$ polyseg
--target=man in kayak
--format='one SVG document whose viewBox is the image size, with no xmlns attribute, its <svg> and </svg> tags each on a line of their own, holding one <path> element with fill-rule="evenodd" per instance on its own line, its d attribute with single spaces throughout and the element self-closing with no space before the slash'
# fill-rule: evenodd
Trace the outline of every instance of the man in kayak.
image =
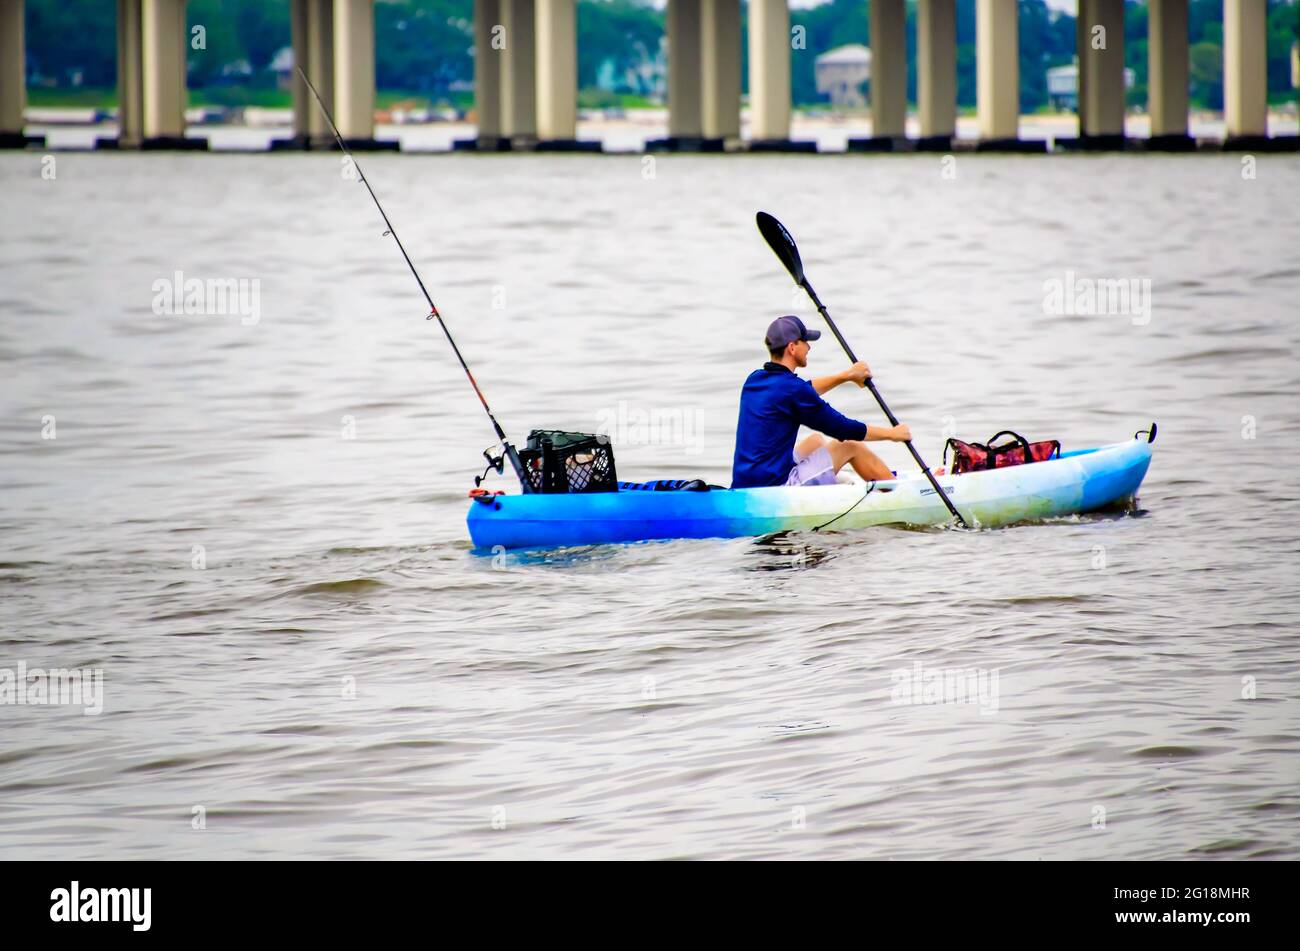
<svg viewBox="0 0 1300 951">
<path fill-rule="evenodd" d="M 865 445 L 866 441 L 909 441 L 911 436 L 908 426 L 881 427 L 846 418 L 820 396 L 841 383 L 852 382 L 863 388 L 871 375 L 868 366 L 860 361 L 842 372 L 807 381 L 796 375 L 795 370 L 806 367 L 810 343 L 820 338 L 820 331 L 807 329 L 797 316 L 781 316 L 771 323 L 764 338 L 772 360 L 750 374 L 742 388 L 733 469 L 732 488 L 771 486 L 827 485 L 836 483 L 837 472 L 847 463 L 866 481 L 894 479 L 894 473 Z M 800 424 L 816 431 L 796 444 Z"/>
</svg>

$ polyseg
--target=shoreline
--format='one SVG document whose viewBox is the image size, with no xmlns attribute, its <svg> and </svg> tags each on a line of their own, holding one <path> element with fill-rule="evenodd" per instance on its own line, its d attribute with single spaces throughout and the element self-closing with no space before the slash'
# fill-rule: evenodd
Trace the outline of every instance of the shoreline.
<svg viewBox="0 0 1300 951">
<path fill-rule="evenodd" d="M 292 110 L 249 108 L 237 113 L 239 122 L 212 121 L 213 111 L 202 107 L 188 111 L 187 139 L 207 139 L 209 150 L 244 152 L 270 150 L 273 142 L 292 137 Z M 117 138 L 117 122 L 99 110 L 85 108 L 44 107 L 27 109 L 26 135 L 45 138 L 43 148 L 51 150 L 95 150 L 97 140 Z M 632 109 L 615 118 L 602 115 L 599 110 L 582 111 L 576 128 L 579 141 L 598 142 L 604 152 L 641 154 L 649 141 L 667 136 L 667 109 Z M 470 120 L 441 120 L 426 122 L 378 122 L 375 127 L 376 142 L 396 142 L 400 150 L 421 153 L 452 152 L 457 141 L 474 139 L 477 126 Z M 796 143 L 815 143 L 818 152 L 839 153 L 849 151 L 849 139 L 871 139 L 873 123 L 869 114 L 795 113 L 792 117 L 789 139 Z M 1035 114 L 1020 116 L 1019 141 L 1045 144 L 1047 151 L 1062 151 L 1062 141 L 1078 137 L 1078 119 L 1073 113 Z M 1188 134 L 1204 150 L 1214 150 L 1225 137 L 1222 113 L 1198 112 L 1189 114 Z M 1300 124 L 1294 109 L 1269 110 L 1268 138 L 1281 140 L 1281 151 L 1293 144 L 1285 140 L 1300 133 Z M 947 151 L 971 151 L 978 144 L 978 124 L 975 116 L 958 116 L 955 140 Z M 1142 150 L 1150 133 L 1149 115 L 1137 113 L 1126 116 L 1125 133 L 1128 149 Z M 728 151 L 744 151 L 748 140 L 749 116 L 747 108 L 741 115 L 741 140 L 728 143 Z M 913 142 L 921 136 L 918 117 L 907 116 L 906 137 Z"/>
</svg>

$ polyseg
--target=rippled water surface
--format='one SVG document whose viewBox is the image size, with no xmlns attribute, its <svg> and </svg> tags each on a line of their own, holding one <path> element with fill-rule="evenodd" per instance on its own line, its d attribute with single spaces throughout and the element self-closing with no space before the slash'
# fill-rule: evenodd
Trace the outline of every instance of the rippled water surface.
<svg viewBox="0 0 1300 951">
<path fill-rule="evenodd" d="M 1157 452 L 1135 512 L 972 533 L 879 529 L 773 539 L 669 542 L 495 558 L 470 554 L 464 498 L 493 434 L 366 195 L 330 155 L 58 155 L 54 181 L 30 152 L 0 157 L 0 343 L 5 375 L 0 423 L 0 666 L 103 668 L 105 709 L 0 705 L 0 855 L 7 857 L 442 857 L 1227 858 L 1300 856 L 1300 617 L 1296 607 L 1300 273 L 1296 250 L 1300 160 L 1262 155 L 1250 180 L 1237 156 L 959 157 L 950 181 L 935 157 L 363 156 L 361 160 L 503 424 L 518 438 L 534 427 L 592 430 L 604 419 L 680 411 L 686 427 L 615 433 L 620 475 L 728 479 L 737 396 L 770 317 L 790 309 L 814 319 L 752 227 L 755 209 L 774 211 L 798 236 L 810 276 L 926 457 L 937 461 L 945 424 L 976 440 L 1007 427 L 1074 447 L 1117 441 L 1158 419 Z M 1044 283 L 1067 276 L 1150 279 L 1151 318 L 1045 315 Z M 244 318 L 157 313 L 155 281 L 185 277 L 258 279 L 257 313 Z M 978 669 L 997 676 L 996 705 L 892 703 L 896 678 L 923 670 Z M 842 411 L 880 421 L 860 390 L 832 394 Z M 829 334 L 813 349 L 813 372 L 844 365 Z M 891 465 L 910 465 L 900 446 L 885 447 Z"/>
</svg>

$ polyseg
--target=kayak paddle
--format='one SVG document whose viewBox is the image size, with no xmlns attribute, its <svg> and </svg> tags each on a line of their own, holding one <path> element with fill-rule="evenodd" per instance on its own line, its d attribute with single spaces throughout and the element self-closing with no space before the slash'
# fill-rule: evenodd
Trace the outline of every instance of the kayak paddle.
<svg viewBox="0 0 1300 951">
<path fill-rule="evenodd" d="M 806 277 L 799 252 L 793 238 L 785 227 L 774 216 L 761 211 L 756 214 L 757 225 L 764 238 L 798 285 L 804 289 L 853 364 L 859 362 Z M 962 527 L 968 527 L 967 523 L 955 507 L 909 439 L 905 445 L 949 511 Z M 899 426 L 899 421 L 890 410 L 875 386 L 872 379 L 868 378 L 864 386 L 869 389 L 892 426 Z"/>
</svg>

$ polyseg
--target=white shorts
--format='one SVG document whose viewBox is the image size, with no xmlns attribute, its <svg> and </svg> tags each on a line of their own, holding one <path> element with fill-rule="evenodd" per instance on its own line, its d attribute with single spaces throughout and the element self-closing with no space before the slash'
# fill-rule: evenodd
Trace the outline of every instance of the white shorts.
<svg viewBox="0 0 1300 951">
<path fill-rule="evenodd" d="M 807 456 L 799 457 L 797 446 L 793 454 L 795 464 L 789 474 L 786 486 L 837 485 L 837 476 L 828 447 L 822 445 Z"/>
</svg>

